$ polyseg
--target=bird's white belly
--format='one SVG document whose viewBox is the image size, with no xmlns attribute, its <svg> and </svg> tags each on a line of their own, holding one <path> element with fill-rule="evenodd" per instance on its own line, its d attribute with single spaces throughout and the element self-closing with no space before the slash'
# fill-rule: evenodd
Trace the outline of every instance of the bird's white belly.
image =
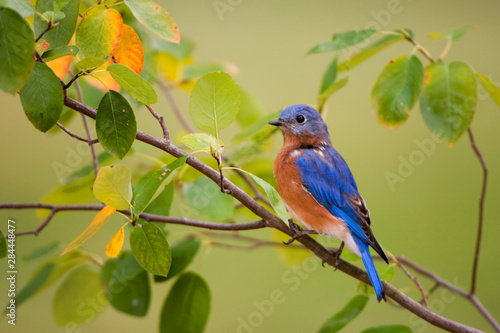
<svg viewBox="0 0 500 333">
<path fill-rule="evenodd" d="M 354 240 L 350 232 L 345 224 L 339 228 L 338 223 L 334 223 L 332 219 L 331 227 L 319 233 L 327 236 L 332 237 L 338 238 L 344 242 L 346 247 L 354 253 L 361 257 L 359 249 Z M 307 222 L 300 218 L 300 216 L 293 211 L 289 206 L 285 204 L 288 210 L 292 215 L 295 219 L 308 229 L 311 230 L 316 230 L 310 226 Z"/>
</svg>

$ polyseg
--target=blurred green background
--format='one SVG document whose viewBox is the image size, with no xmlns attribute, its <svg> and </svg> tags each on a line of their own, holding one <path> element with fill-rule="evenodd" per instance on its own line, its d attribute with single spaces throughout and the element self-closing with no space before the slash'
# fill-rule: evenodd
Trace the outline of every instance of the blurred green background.
<svg viewBox="0 0 500 333">
<path fill-rule="evenodd" d="M 493 0 L 477 2 L 459 1 L 323 1 L 220 1 L 233 9 L 220 15 L 214 7 L 219 1 L 205 0 L 159 1 L 175 19 L 182 34 L 197 42 L 195 57 L 207 61 L 227 60 L 240 67 L 236 81 L 250 91 L 268 112 L 297 103 L 314 104 L 323 72 L 332 58 L 332 54 L 305 56 L 310 47 L 331 38 L 332 33 L 368 27 L 389 30 L 406 27 L 414 31 L 417 39 L 437 58 L 444 45 L 444 40 L 431 40 L 426 37 L 429 32 L 442 32 L 467 24 L 480 27 L 455 43 L 446 61 L 463 60 L 498 84 L 500 78 L 498 33 L 500 4 Z M 328 102 L 326 118 L 334 145 L 348 161 L 372 215 L 373 228 L 381 244 L 393 254 L 401 254 L 438 274 L 445 279 L 464 288 L 469 286 L 477 226 L 478 206 L 482 172 L 465 134 L 453 148 L 440 143 L 406 179 L 391 189 L 386 180 L 386 172 L 397 173 L 400 162 L 418 149 L 416 142 L 432 138 L 416 106 L 406 124 L 394 131 L 378 124 L 371 110 L 370 91 L 377 75 L 387 61 L 413 49 L 409 43 L 398 43 L 350 72 L 348 85 Z M 237 332 L 240 319 L 246 321 L 257 309 L 255 304 L 269 299 L 272 290 L 281 290 L 286 299 L 251 332 L 314 332 L 356 293 L 357 281 L 330 267 L 321 268 L 316 261 L 310 261 L 310 272 L 300 278 L 297 289 L 285 277 L 299 276 L 281 261 L 274 248 L 262 248 L 252 251 L 212 248 L 201 252 L 191 267 L 206 279 L 212 291 L 212 309 L 206 332 Z M 59 182 L 52 166 L 53 161 L 64 163 L 69 151 L 77 149 L 78 143 L 63 133 L 48 135 L 35 130 L 24 115 L 19 98 L 0 92 L 0 102 L 3 116 L 0 126 L 2 161 L 0 165 L 0 202 L 36 202 Z M 499 257 L 500 171 L 500 110 L 481 88 L 478 106 L 472 127 L 490 171 L 477 293 L 479 298 L 495 318 L 500 319 Z M 136 318 L 121 314 L 109 307 L 91 323 L 70 332 L 157 332 L 159 311 L 172 282 L 153 286 L 151 309 L 145 318 Z M 56 285 L 18 308 L 16 327 L 9 326 L 4 315 L 0 321 L 0 332 L 67 332 L 56 326 L 52 317 L 52 299 Z M 17 238 L 17 259 L 56 239 L 65 245 L 83 230 L 95 213 L 59 214 L 39 237 L 27 236 Z M 410 326 L 414 332 L 436 332 L 440 330 L 387 303 L 378 304 L 373 296 L 365 311 L 343 331 L 350 333 L 381 324 L 402 324 Z M 431 308 L 438 313 L 485 331 L 492 331 L 491 327 L 468 302 L 439 289 L 430 300 Z M 0 210 L 1 229 L 5 232 L 8 217 L 16 220 L 18 231 L 34 229 L 41 221 L 33 211 Z M 84 246 L 104 258 L 105 245 L 123 220 L 115 219 Z M 170 131 L 175 134 L 181 129 L 163 95 L 155 109 L 166 118 Z M 139 129 L 160 136 L 159 128 L 144 108 L 136 112 Z M 414 298 L 420 299 L 413 283 L 398 269 L 393 284 Z M 17 289 L 25 285 L 38 262 L 19 262 Z M 8 289 L 5 279 L 0 279 L 0 303 L 6 303 Z M 183 111 L 187 112 L 188 96 L 182 93 L 174 93 Z M 234 126 L 222 134 L 227 149 L 236 130 Z M 267 239 L 271 236 L 269 229 L 245 234 Z M 281 138 L 276 136 L 275 149 L 264 156 L 272 160 L 281 145 Z M 390 14 L 387 6 L 399 2 L 397 14 Z M 79 121 L 72 121 L 71 129 L 83 134 Z M 423 277 L 419 279 L 428 290 L 433 284 Z M 193 230 L 186 228 L 173 228 L 174 234 Z M 7 264 L 2 259 L 0 268 L 5 273 Z M 88 155 L 82 157 L 81 166 L 90 160 Z"/>
</svg>

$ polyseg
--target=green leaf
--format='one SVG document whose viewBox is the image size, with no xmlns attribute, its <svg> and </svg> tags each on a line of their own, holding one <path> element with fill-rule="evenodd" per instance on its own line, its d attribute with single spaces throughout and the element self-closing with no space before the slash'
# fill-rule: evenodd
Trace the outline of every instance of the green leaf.
<svg viewBox="0 0 500 333">
<path fill-rule="evenodd" d="M 328 42 L 322 43 L 317 45 L 308 51 L 308 54 L 313 54 L 334 51 L 344 49 L 359 43 L 365 40 L 371 36 L 378 31 L 373 29 L 366 29 L 364 30 L 354 31 L 354 30 L 341 33 L 334 34 L 332 40 Z"/>
<path fill-rule="evenodd" d="M 246 127 L 255 123 L 264 117 L 265 115 L 264 109 L 262 107 L 252 95 L 245 89 L 239 86 L 240 94 L 240 110 L 237 114 L 236 120 L 241 127 Z"/>
<path fill-rule="evenodd" d="M 455 143 L 468 128 L 473 118 L 477 102 L 477 85 L 474 73 L 468 65 L 462 62 L 453 62 L 449 64 L 440 62 L 432 64 L 425 69 L 425 79 L 423 91 L 420 100 L 420 108 L 425 122 L 431 131 L 437 134 L 451 144 Z"/>
<path fill-rule="evenodd" d="M 265 130 L 270 128 L 272 129 L 276 127 L 272 126 L 266 126 L 270 121 L 275 119 L 278 117 L 282 110 L 279 110 L 266 115 L 265 115 L 257 121 L 251 125 L 244 128 L 242 132 L 235 137 L 235 142 L 247 141 L 250 139 L 255 142 L 260 141 L 254 137 L 256 136 L 259 137 L 265 132 Z"/>
<path fill-rule="evenodd" d="M 160 319 L 160 333 L 176 333 L 180 332 L 187 333 L 199 333 L 203 332 L 207 322 L 210 311 L 210 305 L 211 297 L 209 288 L 203 278 L 193 272 L 188 272 L 181 275 L 172 287 L 163 307 Z"/>
<path fill-rule="evenodd" d="M 56 240 L 44 246 L 36 248 L 35 250 L 28 254 L 23 256 L 23 260 L 28 261 L 35 259 L 37 259 L 46 255 L 53 251 L 59 247 L 60 242 Z"/>
<path fill-rule="evenodd" d="M 196 255 L 200 247 L 201 242 L 198 238 L 190 236 L 176 244 L 172 248 L 172 263 L 167 279 L 169 279 L 179 274 L 187 268 L 192 261 Z"/>
<path fill-rule="evenodd" d="M 177 159 L 168 165 L 162 167 L 155 171 L 148 173 L 142 177 L 134 188 L 134 196 L 132 202 L 133 210 L 135 215 L 139 215 L 147 207 L 162 184 L 169 178 L 173 171 L 184 165 L 188 156 L 188 154 Z"/>
<path fill-rule="evenodd" d="M 328 67 L 323 77 L 320 89 L 320 95 L 326 91 L 336 80 L 337 74 L 337 67 L 338 61 L 337 57 L 335 57 Z"/>
<path fill-rule="evenodd" d="M 387 35 L 382 37 L 378 40 L 366 47 L 362 48 L 355 53 L 347 60 L 338 65 L 337 69 L 339 72 L 349 70 L 362 63 L 366 60 L 377 54 L 391 45 L 401 41 L 405 40 L 404 35 L 399 31 L 395 31 L 396 35 Z M 413 37 L 413 32 L 408 29 L 404 29 L 409 36 Z"/>
<path fill-rule="evenodd" d="M 192 261 L 196 255 L 198 251 L 201 244 L 201 241 L 197 238 L 193 236 L 189 236 L 176 244 L 171 248 L 172 256 L 172 264 L 169 272 L 168 277 L 154 275 L 155 282 L 162 282 L 167 280 L 179 274 L 187 268 Z"/>
<path fill-rule="evenodd" d="M 35 62 L 33 57 L 34 51 L 34 37 L 33 32 L 27 22 L 16 11 L 6 8 L 0 8 L 0 60 L 0 89 L 8 93 L 13 95 L 27 83 Z"/>
<path fill-rule="evenodd" d="M 181 138 L 182 143 L 193 150 L 198 151 L 202 151 L 207 152 L 212 154 L 215 152 L 221 153 L 224 148 L 224 144 L 220 139 L 217 144 L 217 138 L 213 135 L 202 133 L 192 133 L 186 135 Z"/>
<path fill-rule="evenodd" d="M 56 324 L 60 326 L 80 324 L 88 322 L 96 317 L 96 315 L 103 311 L 107 304 L 106 299 L 101 296 L 102 292 L 100 277 L 96 267 L 85 265 L 71 272 L 59 287 L 54 297 L 53 306 L 53 312 Z M 89 311 L 93 315 L 89 317 Z"/>
<path fill-rule="evenodd" d="M 266 194 L 269 199 L 272 206 L 279 218 L 281 218 L 284 222 L 288 222 L 288 216 L 285 205 L 279 194 L 276 189 L 264 180 L 249 172 L 242 170 L 248 174 L 257 184 L 263 188 Z"/>
<path fill-rule="evenodd" d="M 206 177 L 198 177 L 194 182 L 186 183 L 183 188 L 183 192 L 186 203 L 198 213 L 213 219 L 219 219 L 224 220 L 229 219 L 233 216 L 234 210 L 234 205 L 233 198 L 227 194 L 221 192 L 220 187 L 211 180 Z"/>
<path fill-rule="evenodd" d="M 444 33 L 429 33 L 428 37 L 433 39 L 440 38 L 445 38 L 450 40 L 451 41 L 455 41 L 459 39 L 464 36 L 464 35 L 470 31 L 474 30 L 478 27 L 471 25 L 466 25 L 456 29 L 448 31 Z"/>
<path fill-rule="evenodd" d="M 75 45 L 72 45 L 68 46 L 63 46 L 59 48 L 44 52 L 42 57 L 46 62 L 54 60 L 68 55 L 75 56 L 77 55 L 79 51 L 78 47 L 74 46 Z"/>
<path fill-rule="evenodd" d="M 206 74 L 198 80 L 193 89 L 190 98 L 189 109 L 192 120 L 198 128 L 217 137 L 219 132 L 230 125 L 234 120 L 239 110 L 240 100 L 240 93 L 237 84 L 229 74 L 220 72 Z"/>
<path fill-rule="evenodd" d="M 93 161 L 87 164 L 81 168 L 75 171 L 66 177 L 61 180 L 63 184 L 72 184 L 81 179 L 90 175 L 94 173 L 94 166 Z M 98 165 L 107 164 L 116 159 L 113 156 L 106 152 L 102 152 L 97 155 L 97 159 Z"/>
<path fill-rule="evenodd" d="M 132 194 L 131 179 L 131 171 L 126 165 L 110 165 L 112 166 L 101 167 L 95 180 L 93 188 L 93 192 L 96 198 L 106 204 L 119 210 L 129 209 L 131 205 Z"/>
<path fill-rule="evenodd" d="M 104 58 L 91 57 L 87 57 L 83 59 L 76 63 L 75 67 L 77 68 L 79 72 L 84 72 L 89 73 L 91 72 L 100 66 L 105 62 Z"/>
<path fill-rule="evenodd" d="M 395 264 L 391 264 L 386 267 L 380 272 L 379 273 L 380 279 L 383 280 L 387 282 L 391 282 L 395 274 Z"/>
<path fill-rule="evenodd" d="M 58 187 L 47 194 L 41 201 L 45 203 L 60 204 L 82 204 L 90 202 L 94 197 L 92 190 L 92 186 L 94 182 L 94 176 L 89 174 L 88 176 L 68 185 L 63 185 Z"/>
<path fill-rule="evenodd" d="M 107 8 L 103 5 L 97 5 L 89 8 L 85 13 L 76 30 L 76 44 L 79 48 L 81 53 L 86 57 L 94 57 L 102 59 L 112 55 L 116 50 L 120 44 L 123 27 L 123 20 L 119 12 L 111 8 Z"/>
<path fill-rule="evenodd" d="M 82 252 L 76 251 L 71 252 L 71 253 L 51 259 L 46 262 L 37 268 L 26 285 L 24 286 L 16 296 L 16 306 L 19 306 L 31 297 L 54 283 L 65 273 L 76 266 L 82 264 L 86 259 Z"/>
<path fill-rule="evenodd" d="M 369 299 L 369 297 L 365 295 L 357 295 L 351 299 L 347 305 L 338 312 L 332 317 L 325 322 L 318 332 L 319 333 L 334 333 L 339 331 L 355 318 L 359 315 L 366 305 Z"/>
<path fill-rule="evenodd" d="M 14 10 L 24 18 L 26 18 L 32 15 L 36 12 L 35 8 L 31 5 L 31 3 L 25 0 L 0 0 L 0 7 L 8 8 Z"/>
<path fill-rule="evenodd" d="M 373 327 L 362 331 L 361 333 L 412 333 L 412 330 L 408 327 L 404 325 L 385 325 L 383 326 Z"/>
<path fill-rule="evenodd" d="M 479 73 L 474 74 L 476 75 L 482 85 L 487 91 L 490 95 L 495 103 L 499 106 L 500 106 L 500 88 L 496 85 L 487 77 Z"/>
<path fill-rule="evenodd" d="M 119 85 L 133 97 L 139 101 L 147 105 L 155 104 L 157 101 L 157 96 L 155 91 L 153 87 L 148 82 L 135 72 L 131 69 L 127 67 L 120 64 L 112 64 L 107 67 L 107 71 L 109 71 L 112 77 L 116 80 Z"/>
<path fill-rule="evenodd" d="M 183 74 L 183 78 L 187 80 L 198 78 L 206 74 L 214 72 L 234 72 L 238 69 L 234 64 L 230 63 L 222 63 L 224 62 L 216 63 L 204 63 L 197 62 L 187 65 L 184 69 Z"/>
<path fill-rule="evenodd" d="M 183 60 L 192 55 L 193 52 L 196 46 L 195 43 L 185 36 L 183 36 L 178 44 L 176 43 L 169 42 L 163 39 L 153 38 L 150 41 L 151 45 L 150 46 L 152 50 L 157 51 L 161 53 L 167 53 L 173 57 L 178 60 Z"/>
<path fill-rule="evenodd" d="M 177 25 L 173 19 L 167 11 L 155 2 L 150 0 L 125 0 L 125 4 L 129 7 L 136 19 L 158 36 L 173 43 L 179 43 L 180 37 Z"/>
<path fill-rule="evenodd" d="M 51 127 L 55 125 L 61 115 L 64 103 L 64 96 L 62 86 L 60 80 L 48 66 L 42 63 L 37 62 L 26 85 L 20 90 L 20 96 L 23 108 L 28 118 L 36 128 L 43 132 L 48 131 Z"/>
<path fill-rule="evenodd" d="M 16 306 L 18 307 L 31 297 L 38 291 L 41 290 L 42 286 L 46 283 L 57 265 L 53 262 L 49 262 L 41 267 L 31 278 L 29 282 L 24 286 L 16 296 Z"/>
<path fill-rule="evenodd" d="M 116 310 L 135 316 L 145 316 L 149 308 L 151 296 L 150 285 L 147 272 L 139 264 L 132 253 L 129 251 L 123 251 L 118 258 L 110 259 L 106 261 L 103 267 L 101 275 L 102 282 L 105 286 L 105 293 L 111 304 Z"/>
<path fill-rule="evenodd" d="M 6 257 L 7 253 L 7 244 L 6 239 L 2 231 L 0 229 L 0 258 L 2 258 Z"/>
<path fill-rule="evenodd" d="M 323 93 L 318 96 L 318 101 L 320 106 L 319 109 L 321 110 L 328 99 L 336 92 L 345 87 L 348 82 L 348 77 L 344 77 L 330 85 Z"/>
<path fill-rule="evenodd" d="M 170 182 L 157 197 L 153 200 L 149 204 L 143 212 L 164 216 L 168 216 L 169 215 L 174 195 L 174 182 Z"/>
<path fill-rule="evenodd" d="M 392 127 L 397 126 L 407 120 L 410 111 L 415 104 L 420 94 L 422 88 L 424 77 L 424 68 L 420 60 L 414 55 L 403 55 L 392 60 L 387 64 L 379 75 L 372 90 L 372 101 L 378 117 L 382 124 Z"/>
<path fill-rule="evenodd" d="M 137 131 L 137 126 L 134 113 L 128 101 L 119 93 L 112 90 L 109 90 L 100 101 L 96 118 L 96 131 L 99 141 L 106 151 L 118 158 L 122 159 L 130 149 L 135 139 Z"/>
<path fill-rule="evenodd" d="M 135 257 L 138 261 L 145 269 L 153 274 L 167 277 L 172 261 L 170 247 L 166 238 L 162 231 L 153 223 L 146 222 L 141 225 L 135 226 L 130 236 L 130 244 Z"/>
<path fill-rule="evenodd" d="M 56 49 L 67 46 L 71 39 L 75 31 L 78 18 L 80 4 L 80 0 L 38 0 L 36 6 L 36 11 L 39 13 L 43 13 L 54 10 L 54 2 L 59 6 L 60 10 L 64 15 L 64 17 L 57 21 L 58 25 L 54 27 L 44 34 L 43 38 L 50 44 L 48 50 Z M 34 20 L 34 25 L 35 35 L 38 36 L 47 28 L 47 22 L 42 19 L 39 15 L 35 15 Z"/>
</svg>

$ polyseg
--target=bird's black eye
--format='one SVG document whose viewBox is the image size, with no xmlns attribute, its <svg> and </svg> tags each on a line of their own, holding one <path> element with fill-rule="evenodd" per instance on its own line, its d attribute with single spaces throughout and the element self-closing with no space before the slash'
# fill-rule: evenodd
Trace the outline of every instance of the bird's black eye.
<svg viewBox="0 0 500 333">
<path fill-rule="evenodd" d="M 305 119 L 306 118 L 302 115 L 298 115 L 296 118 L 296 120 L 299 124 L 304 123 Z"/>
</svg>

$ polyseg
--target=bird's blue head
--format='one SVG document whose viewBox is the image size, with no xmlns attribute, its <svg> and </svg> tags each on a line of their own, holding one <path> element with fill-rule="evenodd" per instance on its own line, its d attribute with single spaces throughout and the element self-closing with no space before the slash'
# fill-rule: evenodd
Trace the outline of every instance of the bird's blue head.
<svg viewBox="0 0 500 333">
<path fill-rule="evenodd" d="M 277 119 L 269 122 L 270 125 L 279 126 L 283 133 L 286 145 L 306 146 L 310 146 L 314 147 L 331 145 L 331 143 L 327 127 L 318 111 L 308 105 L 298 104 L 287 107 L 282 111 Z"/>
</svg>

